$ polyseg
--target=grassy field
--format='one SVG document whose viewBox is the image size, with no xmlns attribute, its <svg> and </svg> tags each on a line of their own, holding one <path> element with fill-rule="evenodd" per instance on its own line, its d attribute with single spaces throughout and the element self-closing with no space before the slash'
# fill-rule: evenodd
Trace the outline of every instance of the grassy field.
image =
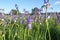
<svg viewBox="0 0 60 40">
<path fill-rule="evenodd" d="M 0 21 L 0 40 L 60 40 L 60 25 L 59 27 L 55 19 L 53 18 L 48 19 L 42 22 L 39 21 L 39 18 L 37 21 L 36 19 L 32 21 L 31 22 L 32 23 L 28 23 L 30 22 L 26 19 L 26 17 L 22 17 L 21 19 L 21 17 L 19 18 L 13 17 L 11 20 L 10 18 L 2 19 Z M 30 24 L 30 25 L 28 28 L 28 24 Z M 30 19 L 29 18 L 29 20 L 30 20 Z M 36 21 L 35 22 L 35 20 L 36 20 Z"/>
</svg>

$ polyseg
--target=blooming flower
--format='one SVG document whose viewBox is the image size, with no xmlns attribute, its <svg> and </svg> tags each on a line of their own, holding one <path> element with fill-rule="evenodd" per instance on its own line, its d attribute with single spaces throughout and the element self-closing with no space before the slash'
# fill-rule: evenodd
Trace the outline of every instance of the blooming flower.
<svg viewBox="0 0 60 40">
<path fill-rule="evenodd" d="M 28 17 L 27 20 L 28 23 L 31 23 L 32 22 L 32 18 L 30 17 Z"/>
<path fill-rule="evenodd" d="M 18 5 L 16 4 L 15 3 L 16 10 L 19 11 L 18 9 Z"/>
<path fill-rule="evenodd" d="M 27 19 L 28 24 L 28 28 L 31 29 L 32 27 L 32 18 L 29 16 Z"/>
<path fill-rule="evenodd" d="M 32 24 L 30 22 L 28 25 L 29 30 L 30 29 L 32 28 Z"/>
<path fill-rule="evenodd" d="M 44 4 L 46 7 L 49 3 L 49 0 L 44 0 Z"/>
<path fill-rule="evenodd" d="M 44 4 L 48 3 L 50 1 L 48 0 L 44 0 Z"/>
</svg>

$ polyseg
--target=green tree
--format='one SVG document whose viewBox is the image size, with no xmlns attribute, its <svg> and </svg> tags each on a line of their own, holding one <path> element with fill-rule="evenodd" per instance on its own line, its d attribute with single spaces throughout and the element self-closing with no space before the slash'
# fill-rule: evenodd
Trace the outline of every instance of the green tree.
<svg viewBox="0 0 60 40">
<path fill-rule="evenodd" d="M 12 15 L 17 15 L 18 14 L 19 16 L 20 12 L 15 9 L 10 10 L 12 11 Z"/>
<path fill-rule="evenodd" d="M 37 14 L 39 10 L 36 6 L 35 8 L 32 9 L 32 14 Z"/>
</svg>

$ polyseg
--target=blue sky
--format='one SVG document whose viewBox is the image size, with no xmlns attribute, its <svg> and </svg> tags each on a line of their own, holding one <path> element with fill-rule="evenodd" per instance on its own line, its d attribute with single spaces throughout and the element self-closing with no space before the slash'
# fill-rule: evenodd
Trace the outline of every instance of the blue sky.
<svg viewBox="0 0 60 40">
<path fill-rule="evenodd" d="M 43 4 L 43 1 L 45 0 L 0 0 L 0 8 L 4 9 L 5 10 L 3 11 L 8 13 L 11 9 L 15 9 L 15 4 L 18 4 L 19 10 L 21 12 L 23 12 L 23 9 L 25 9 L 30 12 L 31 12 L 31 9 L 35 7 L 36 7 L 40 8 Z M 48 12 L 55 11 L 55 12 L 58 11 L 59 13 L 60 9 L 60 5 L 58 4 L 60 4 L 60 0 L 50 0 L 50 2 L 51 6 L 52 4 L 53 10 L 50 8 L 49 7 Z M 45 9 L 42 11 L 45 12 Z"/>
</svg>

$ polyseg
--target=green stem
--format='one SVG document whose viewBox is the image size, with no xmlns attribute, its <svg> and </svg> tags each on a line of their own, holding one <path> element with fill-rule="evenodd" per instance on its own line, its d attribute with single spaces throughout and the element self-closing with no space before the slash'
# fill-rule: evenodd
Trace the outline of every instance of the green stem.
<svg viewBox="0 0 60 40">
<path fill-rule="evenodd" d="M 25 40 L 26 40 L 26 30 L 25 28 L 24 39 Z"/>
<path fill-rule="evenodd" d="M 47 27 L 46 34 L 48 30 L 49 40 L 51 40 L 50 33 L 48 25 L 50 25 L 48 23 L 47 14 L 48 6 L 46 6 L 46 23 Z M 44 39 L 46 40 L 46 38 Z M 45 36 L 46 36 L 46 35 L 45 34 Z"/>
</svg>

